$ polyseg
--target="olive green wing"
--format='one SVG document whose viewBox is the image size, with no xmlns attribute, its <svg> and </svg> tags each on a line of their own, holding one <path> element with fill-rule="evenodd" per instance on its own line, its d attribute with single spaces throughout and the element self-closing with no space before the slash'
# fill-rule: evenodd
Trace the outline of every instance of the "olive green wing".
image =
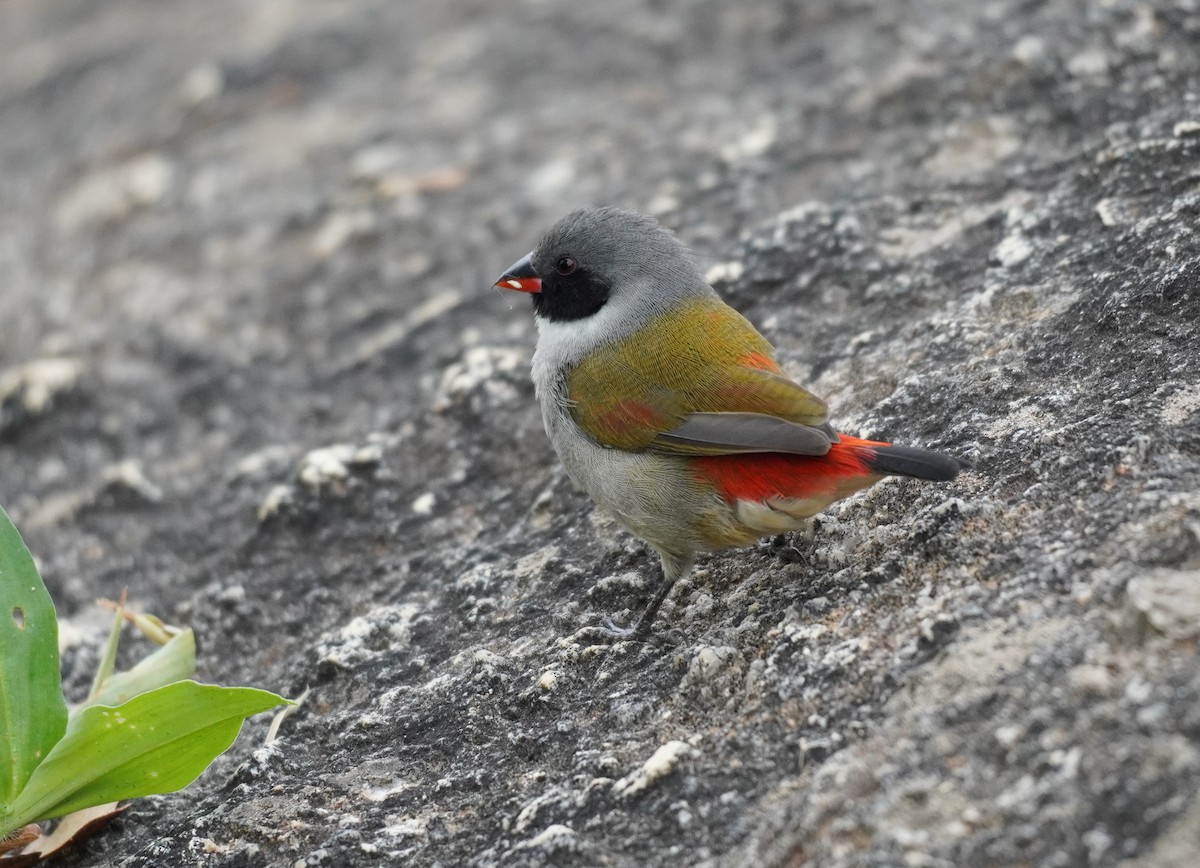
<svg viewBox="0 0 1200 868">
<path fill-rule="evenodd" d="M 568 374 L 568 393 L 575 422 L 595 441 L 613 448 L 687 455 L 780 452 L 807 455 L 823 455 L 837 438 L 826 422 L 827 407 L 821 399 L 783 375 L 773 357 L 771 345 L 744 318 L 715 298 L 702 300 L 656 318 L 629 338 L 592 353 Z"/>
</svg>

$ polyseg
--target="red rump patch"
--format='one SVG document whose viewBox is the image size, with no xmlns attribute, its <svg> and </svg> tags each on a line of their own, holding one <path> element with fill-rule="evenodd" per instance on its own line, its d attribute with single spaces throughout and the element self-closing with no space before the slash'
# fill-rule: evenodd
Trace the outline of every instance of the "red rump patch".
<svg viewBox="0 0 1200 868">
<path fill-rule="evenodd" d="M 870 466 L 876 449 L 890 444 L 853 438 L 842 433 L 838 442 L 824 456 L 805 456 L 776 453 L 764 453 L 706 456 L 692 459 L 694 472 L 703 479 L 714 484 L 725 501 L 745 500 L 761 502 L 773 497 L 803 498 L 834 494 L 844 480 L 873 475 Z"/>
</svg>

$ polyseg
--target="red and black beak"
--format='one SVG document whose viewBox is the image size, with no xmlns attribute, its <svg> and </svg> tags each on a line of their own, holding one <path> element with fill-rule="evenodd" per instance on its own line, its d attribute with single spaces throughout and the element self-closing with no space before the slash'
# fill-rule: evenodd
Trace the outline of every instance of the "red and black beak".
<svg viewBox="0 0 1200 868">
<path fill-rule="evenodd" d="M 499 288 L 530 293 L 540 293 L 542 288 L 541 277 L 532 265 L 532 252 L 519 260 L 507 269 L 494 285 Z"/>
</svg>

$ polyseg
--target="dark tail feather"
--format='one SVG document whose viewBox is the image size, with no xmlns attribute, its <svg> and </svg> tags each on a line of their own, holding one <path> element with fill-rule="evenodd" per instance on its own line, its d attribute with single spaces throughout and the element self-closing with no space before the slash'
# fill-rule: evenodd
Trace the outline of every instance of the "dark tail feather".
<svg viewBox="0 0 1200 868">
<path fill-rule="evenodd" d="M 959 461 L 947 455 L 926 450 L 901 446 L 890 445 L 876 448 L 874 457 L 868 461 L 868 465 L 873 472 L 882 474 L 897 475 L 937 481 L 946 481 L 954 479 L 958 474 L 962 466 Z"/>
</svg>

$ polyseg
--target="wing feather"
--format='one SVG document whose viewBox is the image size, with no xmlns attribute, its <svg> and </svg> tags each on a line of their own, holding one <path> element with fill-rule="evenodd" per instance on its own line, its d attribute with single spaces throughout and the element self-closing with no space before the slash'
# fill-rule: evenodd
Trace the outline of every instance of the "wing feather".
<svg viewBox="0 0 1200 868">
<path fill-rule="evenodd" d="M 757 413 L 729 412 L 725 413 L 694 413 L 687 416 L 680 425 L 669 431 L 657 435 L 653 444 L 669 451 L 703 455 L 767 452 L 773 452 L 813 456 L 826 454 L 834 441 L 827 432 L 821 428 L 795 423 L 773 416 Z"/>
</svg>

